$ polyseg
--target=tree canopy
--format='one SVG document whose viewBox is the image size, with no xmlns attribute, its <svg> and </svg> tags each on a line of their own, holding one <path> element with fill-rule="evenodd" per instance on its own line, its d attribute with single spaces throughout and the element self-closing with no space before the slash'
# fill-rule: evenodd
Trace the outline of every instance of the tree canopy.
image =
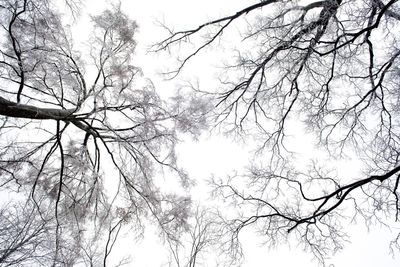
<svg viewBox="0 0 400 267">
<path fill-rule="evenodd" d="M 212 96 L 214 108 L 207 113 L 219 130 L 247 138 L 251 135 L 258 144 L 256 158 L 246 172 L 231 177 L 213 180 L 215 195 L 237 209 L 236 215 L 224 219 L 227 232 L 231 233 L 230 250 L 236 257 L 240 251 L 239 233 L 244 229 L 254 226 L 270 246 L 283 242 L 294 236 L 321 261 L 343 247 L 347 234 L 344 225 L 350 221 L 363 220 L 368 224 L 385 223 L 388 217 L 393 222 L 399 221 L 399 183 L 400 177 L 399 154 L 399 68 L 400 48 L 399 32 L 400 6 L 398 1 L 342 1 L 336 0 L 314 1 L 287 1 L 263 0 L 221 17 L 209 20 L 198 26 L 170 32 L 168 36 L 153 47 L 154 51 L 169 50 L 179 54 L 177 64 L 165 73 L 170 77 L 176 77 L 193 59 L 225 45 L 224 71 L 219 75 L 220 83 L 214 89 L 194 88 L 200 96 Z M 302 140 L 301 135 L 313 136 L 313 153 L 322 152 L 325 156 L 322 162 L 313 161 L 308 164 L 298 160 L 299 155 L 310 158 L 308 151 L 294 153 Z M 356 174 L 335 175 L 335 160 L 355 158 L 362 166 Z M 399 248 L 399 236 L 397 232 L 391 246 Z M 241 36 L 235 39 L 232 35 Z"/>
<path fill-rule="evenodd" d="M 177 239 L 180 232 L 187 228 L 187 220 L 190 212 L 191 200 L 187 193 L 179 194 L 160 188 L 161 172 L 167 172 L 169 181 L 177 181 L 185 191 L 191 183 L 185 172 L 176 166 L 175 146 L 177 142 L 177 130 L 193 132 L 195 119 L 184 108 L 185 103 L 182 99 L 173 105 L 165 103 L 158 95 L 151 81 L 143 76 L 139 67 L 134 65 L 132 61 L 136 45 L 135 35 L 137 28 L 137 23 L 123 13 L 118 5 L 113 8 L 91 18 L 93 30 L 85 51 L 79 51 L 74 47 L 81 47 L 72 40 L 68 19 L 52 1 L 32 0 L 5 1 L 0 1 L 1 44 L 0 49 L 0 156 L 1 195 L 8 194 L 8 200 L 2 197 L 0 217 L 1 222 L 0 265 L 9 266 L 71 266 L 79 264 L 94 266 L 105 265 L 122 226 L 129 227 L 137 235 L 141 235 L 145 223 L 150 221 L 158 225 L 161 235 L 169 240 Z M 65 1 L 70 12 L 78 12 L 80 1 Z"/>
<path fill-rule="evenodd" d="M 72 37 L 70 21 L 79 17 L 81 1 L 65 0 L 60 4 L 50 0 L 0 0 L 0 182 L 0 266 L 106 266 L 120 233 L 125 229 L 137 236 L 142 235 L 147 222 L 155 225 L 170 251 L 170 265 L 195 267 L 204 264 L 202 254 L 219 252 L 221 265 L 240 265 L 242 250 L 240 236 L 247 229 L 255 229 L 268 246 L 273 246 L 295 239 L 324 265 L 326 258 L 342 248 L 349 235 L 345 227 L 348 222 L 362 221 L 366 224 L 398 225 L 400 209 L 399 189 L 400 177 L 399 95 L 400 75 L 400 5 L 397 0 L 311 1 L 261 0 L 229 14 L 177 31 L 165 27 L 167 36 L 152 47 L 153 52 L 178 55 L 177 64 L 164 71 L 168 79 L 176 79 L 196 58 L 216 51 L 223 60 L 223 71 L 218 73 L 219 82 L 207 90 L 190 84 L 188 94 L 182 87 L 173 98 L 163 99 L 153 84 L 134 63 L 138 24 L 122 11 L 120 4 L 91 17 L 92 31 L 85 45 L 77 44 Z M 254 157 L 249 160 L 249 167 L 226 177 L 213 177 L 209 182 L 217 208 L 211 210 L 202 205 L 193 205 L 189 189 L 195 184 L 177 163 L 176 147 L 181 133 L 197 137 L 209 128 L 255 145 Z M 355 162 L 354 171 L 342 172 L 339 162 L 345 160 Z M 391 248 L 400 248 L 400 233 L 395 233 Z M 174 191 L 166 183 L 180 185 Z M 119 265 L 127 264 L 128 258 L 122 258 Z M 64 5 L 70 15 L 62 13 Z"/>
</svg>

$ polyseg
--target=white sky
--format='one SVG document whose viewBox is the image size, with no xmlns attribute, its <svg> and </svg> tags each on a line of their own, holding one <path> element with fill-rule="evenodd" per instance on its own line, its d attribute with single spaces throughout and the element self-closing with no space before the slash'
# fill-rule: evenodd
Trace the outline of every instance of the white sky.
<svg viewBox="0 0 400 267">
<path fill-rule="evenodd" d="M 150 77 L 161 94 L 169 95 L 173 93 L 175 85 L 181 83 L 183 78 L 206 73 L 206 77 L 213 77 L 212 68 L 208 65 L 209 59 L 203 55 L 189 66 L 187 71 L 173 81 L 166 82 L 156 74 L 172 61 L 164 55 L 145 54 L 146 47 L 159 40 L 165 35 L 165 31 L 156 25 L 157 19 L 176 29 L 185 29 L 190 28 L 208 19 L 235 12 L 240 8 L 255 2 L 248 0 L 235 1 L 231 0 L 204 0 L 200 1 L 188 0 L 150 0 L 146 1 L 130 0 L 121 0 L 123 11 L 136 20 L 140 28 L 137 38 L 139 45 L 137 50 L 136 65 L 143 68 L 145 76 Z M 187 169 L 192 178 L 200 181 L 209 178 L 211 174 L 222 175 L 227 174 L 236 168 L 247 164 L 247 155 L 241 146 L 221 137 L 206 137 L 197 142 L 186 142 L 180 146 L 179 152 L 181 166 Z M 356 266 L 373 267 L 379 266 L 392 267 L 399 266 L 399 257 L 395 260 L 389 254 L 389 243 L 394 236 L 386 229 L 372 227 L 369 233 L 363 225 L 349 225 L 349 231 L 351 243 L 347 244 L 344 250 L 336 254 L 328 263 L 334 263 L 336 267 Z M 297 266 L 318 266 L 310 254 L 303 252 L 301 248 L 281 246 L 272 250 L 259 246 L 261 241 L 250 234 L 244 238 L 245 261 L 244 266 L 278 266 L 282 267 Z M 158 266 L 166 261 L 157 240 L 149 236 L 138 245 L 133 241 L 124 241 L 114 252 L 114 258 L 124 251 L 131 251 L 133 261 L 130 266 Z M 87 0 L 85 10 L 90 14 L 99 14 L 111 1 Z M 83 26 L 75 31 L 75 35 L 85 36 L 88 29 Z M 85 25 L 88 21 L 82 13 L 81 25 Z M 202 81 L 202 83 L 211 86 L 215 81 Z M 211 262 L 208 266 L 213 266 Z"/>
</svg>

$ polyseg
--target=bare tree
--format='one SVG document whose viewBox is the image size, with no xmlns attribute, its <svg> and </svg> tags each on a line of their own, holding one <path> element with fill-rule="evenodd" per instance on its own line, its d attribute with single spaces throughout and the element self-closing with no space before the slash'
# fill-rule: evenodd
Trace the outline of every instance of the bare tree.
<svg viewBox="0 0 400 267">
<path fill-rule="evenodd" d="M 188 54 L 180 55 L 178 67 L 167 72 L 173 78 L 188 64 L 192 58 L 206 52 L 206 48 L 224 44 L 224 37 L 231 41 L 234 27 L 241 28 L 241 40 L 233 44 L 233 56 L 227 58 L 226 69 L 221 75 L 222 86 L 214 91 L 206 92 L 199 90 L 198 94 L 211 95 L 214 99 L 214 107 L 208 115 L 215 119 L 215 125 L 227 132 L 250 135 L 261 141 L 258 152 L 262 154 L 261 164 L 253 164 L 245 174 L 214 181 L 215 193 L 237 207 L 241 212 L 224 223 L 232 236 L 232 247 L 239 248 L 238 235 L 245 228 L 255 226 L 271 245 L 287 240 L 290 236 L 294 236 L 322 262 L 327 256 L 341 248 L 347 236 L 342 223 L 348 220 L 363 219 L 369 224 L 375 222 L 384 223 L 388 217 L 397 222 L 400 218 L 399 185 L 400 176 L 399 153 L 400 149 L 399 124 L 400 44 L 400 4 L 395 0 L 342 1 L 338 0 L 310 1 L 291 1 L 263 0 L 247 6 L 233 14 L 212 20 L 191 29 L 179 31 L 171 31 L 168 37 L 154 46 L 155 51 L 187 46 L 191 49 Z M 322 164 L 314 163 L 307 167 L 296 164 L 288 140 L 288 133 L 293 134 L 293 125 L 301 121 L 303 128 L 296 131 L 313 133 L 318 149 L 327 151 L 331 161 L 354 154 L 365 164 L 358 176 L 337 177 Z"/>
<path fill-rule="evenodd" d="M 33 266 L 36 262 L 47 261 L 46 257 L 50 257 L 50 255 L 42 252 L 48 250 L 49 242 L 47 233 L 50 231 L 50 225 L 48 225 L 46 220 L 41 220 L 39 216 L 34 213 L 38 211 L 28 205 L 22 206 L 3 206 L 0 213 L 0 221 L 1 225 L 0 230 L 0 247 L 0 262 L 2 266 L 18 266 L 29 265 Z"/>
<path fill-rule="evenodd" d="M 185 267 L 205 266 L 212 263 L 213 259 L 217 264 L 223 260 L 219 259 L 214 259 L 218 251 L 220 234 L 220 226 L 215 219 L 214 211 L 211 208 L 203 206 L 197 206 L 193 214 L 190 218 L 190 222 L 188 227 L 179 240 L 172 240 L 170 238 L 168 243 L 170 251 L 171 259 L 168 266 Z"/>
<path fill-rule="evenodd" d="M 178 178 L 183 188 L 188 188 L 190 183 L 186 174 L 175 165 L 176 126 L 181 130 L 189 130 L 190 114 L 182 109 L 183 101 L 178 102 L 173 108 L 169 108 L 157 94 L 151 82 L 143 77 L 139 68 L 131 64 L 136 45 L 135 36 L 137 24 L 123 13 L 118 5 L 92 18 L 93 28 L 87 51 L 76 51 L 69 28 L 53 2 L 40 0 L 0 0 L 1 41 L 0 51 L 0 188 L 4 194 L 8 193 L 11 199 L 0 201 L 11 207 L 22 206 L 1 213 L 1 220 L 9 223 L 2 224 L 2 234 L 0 262 L 2 266 L 27 264 L 33 262 L 38 265 L 69 266 L 82 263 L 88 266 L 105 266 L 121 227 L 128 225 L 139 234 L 142 230 L 144 217 L 158 224 L 164 237 L 173 238 L 186 224 L 191 202 L 189 197 L 162 192 L 159 187 L 162 183 L 153 180 L 164 169 L 169 176 Z M 77 12 L 79 1 L 65 1 L 73 13 Z"/>
</svg>

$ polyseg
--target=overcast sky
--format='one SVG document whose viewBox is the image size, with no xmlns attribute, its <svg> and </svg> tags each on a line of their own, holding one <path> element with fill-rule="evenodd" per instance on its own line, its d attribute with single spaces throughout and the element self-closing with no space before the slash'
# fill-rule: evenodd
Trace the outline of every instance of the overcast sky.
<svg viewBox="0 0 400 267">
<path fill-rule="evenodd" d="M 123 11 L 136 20 L 140 28 L 137 38 L 139 44 L 136 57 L 136 64 L 143 68 L 145 76 L 151 78 L 159 92 L 166 95 L 172 94 L 178 84 L 182 83 L 184 79 L 197 76 L 202 78 L 201 82 L 203 86 L 211 86 L 217 82 L 212 79 L 213 75 L 212 66 L 207 65 L 212 60 L 202 53 L 201 58 L 188 67 L 187 71 L 172 81 L 165 81 L 156 74 L 164 69 L 171 61 L 166 54 L 160 55 L 145 53 L 146 49 L 153 43 L 165 36 L 165 30 L 156 25 L 158 20 L 175 29 L 186 29 L 212 18 L 231 13 L 256 1 L 243 0 L 239 1 L 225 0 L 204 0 L 200 1 L 188 0 L 151 0 L 147 1 L 121 0 Z M 180 145 L 179 150 L 181 166 L 187 169 L 191 177 L 199 181 L 208 178 L 213 174 L 218 175 L 228 174 L 236 168 L 246 166 L 248 158 L 243 144 L 236 144 L 226 138 L 205 136 L 197 142 L 189 141 Z M 374 267 L 379 266 L 392 267 L 399 266 L 398 262 L 389 255 L 389 242 L 393 237 L 387 229 L 372 226 L 369 233 L 364 225 L 349 225 L 350 242 L 346 246 L 343 251 L 337 253 L 328 263 L 333 263 L 337 267 L 355 266 Z M 243 237 L 245 257 L 244 266 L 278 266 L 282 267 L 297 266 L 318 266 L 317 262 L 312 260 L 312 256 L 294 244 L 289 248 L 283 245 L 271 250 L 260 246 L 261 240 L 249 234 Z M 158 266 L 165 261 L 161 255 L 161 248 L 154 237 L 144 238 L 139 245 L 134 245 L 133 241 L 124 241 L 114 253 L 130 251 L 133 259 L 131 266 Z M 86 11 L 90 14 L 97 14 L 113 1 L 86 0 Z M 83 14 L 80 26 L 75 33 L 83 36 L 88 29 L 84 26 L 88 21 Z M 394 233 L 400 229 L 393 229 Z M 210 77 L 206 81 L 204 77 Z M 209 266 L 213 266 L 211 262 Z"/>
</svg>

